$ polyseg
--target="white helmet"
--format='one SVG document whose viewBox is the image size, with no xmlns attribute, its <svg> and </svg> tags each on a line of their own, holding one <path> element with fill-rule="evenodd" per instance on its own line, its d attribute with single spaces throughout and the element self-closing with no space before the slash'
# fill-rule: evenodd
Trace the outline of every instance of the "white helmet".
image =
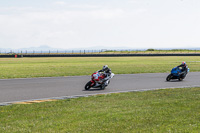
<svg viewBox="0 0 200 133">
<path fill-rule="evenodd" d="M 104 65 L 103 67 L 103 71 L 104 70 L 108 68 L 108 65 Z"/>
</svg>

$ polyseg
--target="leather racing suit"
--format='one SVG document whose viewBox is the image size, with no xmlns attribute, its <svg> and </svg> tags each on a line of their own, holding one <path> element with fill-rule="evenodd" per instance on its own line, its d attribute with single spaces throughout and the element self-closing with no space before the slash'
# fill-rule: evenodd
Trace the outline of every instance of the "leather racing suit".
<svg viewBox="0 0 200 133">
<path fill-rule="evenodd" d="M 185 77 L 188 71 L 188 66 L 185 64 L 186 65 L 182 64 L 176 67 L 181 67 L 182 68 L 181 71 L 180 75 L 183 77 Z"/>
</svg>

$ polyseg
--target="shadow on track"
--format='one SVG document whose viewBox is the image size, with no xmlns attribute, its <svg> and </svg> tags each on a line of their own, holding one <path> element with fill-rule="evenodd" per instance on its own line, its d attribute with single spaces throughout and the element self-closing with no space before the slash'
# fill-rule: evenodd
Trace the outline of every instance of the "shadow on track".
<svg viewBox="0 0 200 133">
<path fill-rule="evenodd" d="M 175 80 L 165 81 L 166 82 L 185 82 L 183 80 L 181 81 L 174 79 Z"/>
<path fill-rule="evenodd" d="M 101 91 L 105 89 L 90 89 L 88 90 L 82 90 L 85 91 Z"/>
</svg>

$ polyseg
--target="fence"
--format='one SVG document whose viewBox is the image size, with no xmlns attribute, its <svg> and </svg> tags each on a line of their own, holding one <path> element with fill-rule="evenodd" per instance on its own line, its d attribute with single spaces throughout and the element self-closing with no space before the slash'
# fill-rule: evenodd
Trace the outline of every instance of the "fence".
<svg viewBox="0 0 200 133">
<path fill-rule="evenodd" d="M 16 54 L 21 55 L 41 54 L 199 54 L 200 52 L 200 50 L 187 50 L 183 49 L 177 50 L 135 50 L 131 49 L 127 50 L 107 50 L 104 49 L 100 50 L 0 50 L 0 54 L 3 55 L 12 55 Z"/>
<path fill-rule="evenodd" d="M 75 54 L 75 53 L 79 54 L 94 53 L 100 53 L 104 51 L 102 50 L 0 50 L 0 54 Z"/>
</svg>

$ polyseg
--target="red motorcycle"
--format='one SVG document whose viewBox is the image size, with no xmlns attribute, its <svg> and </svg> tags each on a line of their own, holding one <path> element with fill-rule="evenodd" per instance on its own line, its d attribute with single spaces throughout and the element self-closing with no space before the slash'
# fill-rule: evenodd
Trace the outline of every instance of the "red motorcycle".
<svg viewBox="0 0 200 133">
<path fill-rule="evenodd" d="M 96 72 L 91 75 L 91 79 L 85 86 L 85 90 L 89 90 L 91 88 L 96 88 L 105 89 L 106 85 L 107 87 L 110 82 L 110 79 L 114 77 L 114 73 L 110 73 L 112 74 L 109 76 L 107 76 L 103 73 L 101 73 L 97 71 L 98 72 Z"/>
</svg>

